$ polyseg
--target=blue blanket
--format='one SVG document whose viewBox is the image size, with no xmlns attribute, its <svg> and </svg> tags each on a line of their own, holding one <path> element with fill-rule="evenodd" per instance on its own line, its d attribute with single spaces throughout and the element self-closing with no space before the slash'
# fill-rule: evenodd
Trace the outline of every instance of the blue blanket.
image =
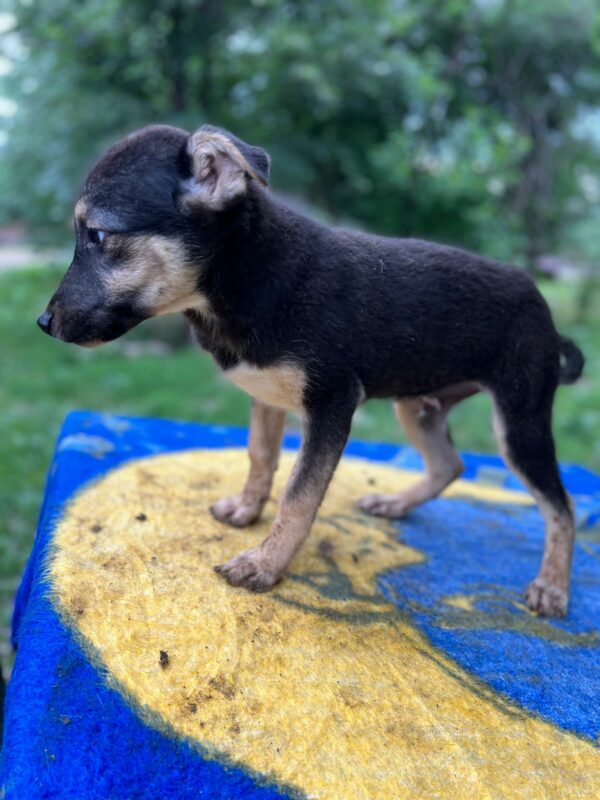
<svg viewBox="0 0 600 800">
<path fill-rule="evenodd" d="M 210 519 L 201 502 L 189 514 L 204 521 L 196 547 L 193 534 L 180 535 L 168 509 L 179 502 L 182 531 L 191 501 L 182 487 L 198 448 L 198 476 L 189 482 L 200 495 L 246 462 L 238 451 L 247 441 L 246 430 L 76 412 L 67 417 L 51 465 L 35 543 L 16 600 L 12 636 L 18 654 L 7 692 L 0 782 L 4 798 L 187 798 L 430 797 L 437 788 L 433 759 L 443 751 L 438 775 L 452 758 L 456 784 L 446 774 L 447 797 L 477 796 L 483 787 L 497 797 L 545 796 L 556 780 L 550 760 L 559 762 L 565 785 L 555 797 L 594 797 L 599 783 L 580 782 L 582 770 L 600 772 L 600 477 L 578 466 L 563 467 L 563 478 L 577 505 L 578 532 L 569 618 L 543 621 L 526 612 L 520 600 L 522 588 L 536 573 L 543 543 L 543 525 L 537 509 L 527 502 L 521 486 L 496 457 L 465 455 L 466 478 L 454 494 L 429 502 L 390 530 L 351 512 L 352 502 L 323 511 L 321 547 L 310 550 L 274 596 L 274 608 L 245 636 L 241 613 L 233 635 L 227 627 L 237 602 L 248 620 L 260 598 L 224 585 L 218 576 L 194 614 L 200 615 L 216 591 L 229 610 L 213 630 L 216 608 L 185 656 L 177 630 L 178 599 L 164 600 L 165 586 L 200 586 L 204 557 L 211 563 L 229 531 Z M 410 472 L 421 469 L 420 457 L 409 448 L 355 442 L 348 445 L 339 491 L 342 500 L 360 469 L 372 484 L 389 479 L 382 466 Z M 416 705 L 409 722 L 393 710 L 394 724 L 385 716 L 389 685 L 378 694 L 367 675 L 375 648 L 387 659 L 424 659 L 404 696 Z M 277 668 L 289 654 L 283 648 L 275 660 L 257 653 L 271 653 L 293 640 L 302 689 L 292 700 L 280 674 L 263 674 L 263 684 L 249 686 L 252 672 Z M 508 777 L 517 756 L 507 756 L 506 786 L 493 786 L 499 749 L 523 730 L 518 777 Z M 289 708 L 290 731 L 281 723 L 269 728 L 268 700 L 274 692 Z M 320 641 L 333 629 L 343 653 L 331 642 L 317 663 L 317 639 L 308 655 L 299 652 L 312 635 Z M 312 714 L 320 727 L 318 747 L 305 748 L 303 721 Z M 381 760 L 374 778 L 372 742 L 381 737 Z M 399 775 L 386 772 L 385 752 L 393 753 Z M 315 685 L 318 676 L 330 664 L 336 675 Z M 194 602 L 181 600 L 182 626 Z M 435 683 L 451 705 L 440 709 Z M 350 543 L 347 557 L 337 550 L 338 541 Z M 299 440 L 289 435 L 284 447 L 295 450 Z M 122 530 L 134 538 L 126 550 Z M 126 525 L 119 520 L 131 500 Z M 233 666 L 222 655 L 231 646 Z M 320 706 L 311 706 L 312 685 Z M 363 728 L 372 719 L 377 735 Z M 349 730 L 358 738 L 348 746 Z M 135 463 L 137 472 L 120 471 Z M 206 647 L 206 665 L 198 653 Z"/>
</svg>

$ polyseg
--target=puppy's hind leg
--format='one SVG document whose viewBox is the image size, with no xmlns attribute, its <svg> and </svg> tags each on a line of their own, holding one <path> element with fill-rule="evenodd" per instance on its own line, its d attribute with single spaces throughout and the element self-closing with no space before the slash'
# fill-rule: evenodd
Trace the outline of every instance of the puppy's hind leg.
<svg viewBox="0 0 600 800">
<path fill-rule="evenodd" d="M 545 522 L 545 547 L 539 574 L 526 588 L 525 601 L 530 609 L 543 616 L 565 616 L 567 611 L 573 546 L 575 534 L 573 514 L 571 504 L 562 484 L 557 465 L 551 426 L 551 414 L 552 394 L 541 404 L 530 405 L 527 401 L 519 403 L 512 398 L 494 396 L 494 430 L 500 450 L 507 463 L 526 485 L 536 500 Z"/>
<path fill-rule="evenodd" d="M 413 508 L 439 495 L 448 485 L 462 474 L 463 464 L 453 445 L 448 431 L 446 419 L 450 408 L 458 402 L 479 389 L 469 387 L 455 392 L 437 396 L 400 399 L 394 403 L 396 416 L 402 425 L 411 444 L 422 454 L 425 464 L 425 474 L 423 478 L 404 491 L 392 495 L 376 494 L 367 495 L 356 503 L 359 509 L 368 513 L 389 518 L 400 518 L 408 513 Z"/>
<path fill-rule="evenodd" d="M 255 400 L 252 405 L 249 444 L 250 471 L 243 491 L 239 494 L 224 498 L 211 506 L 211 512 L 216 519 L 237 527 L 245 527 L 258 520 L 270 493 L 274 474 L 277 468 L 286 414 L 285 410 L 267 405 Z"/>
</svg>

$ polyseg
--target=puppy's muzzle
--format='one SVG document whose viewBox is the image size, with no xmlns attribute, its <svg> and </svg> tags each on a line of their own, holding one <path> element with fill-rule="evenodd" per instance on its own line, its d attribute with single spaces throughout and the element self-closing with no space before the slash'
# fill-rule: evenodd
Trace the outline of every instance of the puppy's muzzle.
<svg viewBox="0 0 600 800">
<path fill-rule="evenodd" d="M 53 314 L 47 310 L 36 320 L 38 325 L 47 335 L 52 335 L 52 328 Z"/>
</svg>

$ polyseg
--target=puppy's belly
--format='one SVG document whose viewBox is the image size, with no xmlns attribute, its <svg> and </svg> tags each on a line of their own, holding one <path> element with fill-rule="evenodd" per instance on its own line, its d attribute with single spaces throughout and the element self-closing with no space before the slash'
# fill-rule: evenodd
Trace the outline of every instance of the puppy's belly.
<svg viewBox="0 0 600 800">
<path fill-rule="evenodd" d="M 254 398 L 264 403 L 282 408 L 298 410 L 302 409 L 305 380 L 305 376 L 302 370 L 289 364 L 261 369 L 244 362 L 224 371 L 224 375 L 237 386 Z"/>
</svg>

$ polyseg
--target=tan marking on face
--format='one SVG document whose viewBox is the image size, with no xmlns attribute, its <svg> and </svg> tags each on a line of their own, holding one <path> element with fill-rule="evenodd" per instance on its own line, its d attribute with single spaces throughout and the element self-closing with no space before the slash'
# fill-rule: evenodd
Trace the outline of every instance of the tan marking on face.
<svg viewBox="0 0 600 800">
<path fill-rule="evenodd" d="M 157 235 L 137 235 L 127 238 L 124 263 L 103 276 L 102 280 L 111 298 L 116 301 L 126 295 L 133 295 L 140 306 L 154 316 L 194 309 L 206 316 L 212 315 L 207 298 L 197 291 L 197 265 L 190 265 L 186 260 L 183 245 L 179 242 L 168 237 Z M 109 255 L 112 240 L 117 247 L 123 245 L 123 238 L 116 233 L 106 239 Z"/>
<path fill-rule="evenodd" d="M 287 364 L 261 369 L 243 362 L 224 373 L 229 380 L 255 398 L 269 405 L 287 409 L 301 409 L 303 405 L 303 398 L 306 381 L 306 377 L 303 371 L 294 366 Z"/>
<path fill-rule="evenodd" d="M 89 206 L 87 202 L 84 198 L 80 198 L 77 202 L 74 211 L 74 218 L 83 222 L 84 222 L 89 211 Z"/>
</svg>

